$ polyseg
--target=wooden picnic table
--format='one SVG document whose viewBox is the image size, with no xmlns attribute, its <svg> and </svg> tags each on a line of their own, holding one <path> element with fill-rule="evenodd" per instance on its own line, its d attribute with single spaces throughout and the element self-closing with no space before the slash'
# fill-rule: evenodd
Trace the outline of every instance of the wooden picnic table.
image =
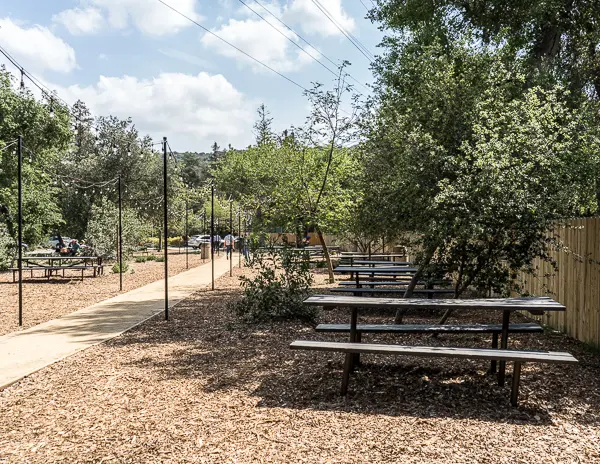
<svg viewBox="0 0 600 464">
<path fill-rule="evenodd" d="M 367 298 L 358 296 L 314 295 L 305 300 L 304 304 L 315 306 L 346 308 L 351 309 L 350 328 L 350 343 L 357 342 L 357 330 L 358 308 L 365 309 L 408 309 L 413 308 L 455 310 L 465 309 L 495 312 L 498 311 L 502 312 L 502 327 L 500 349 L 507 350 L 510 316 L 512 312 L 525 310 L 533 314 L 538 315 L 552 311 L 566 311 L 565 306 L 547 297 L 498 298 L 486 299 L 425 299 L 403 298 Z M 498 376 L 499 385 L 504 385 L 505 373 L 505 361 L 500 361 Z"/>
<path fill-rule="evenodd" d="M 82 274 L 82 280 L 84 270 L 93 269 L 93 276 L 95 277 L 99 274 L 103 274 L 102 258 L 91 256 L 24 256 L 22 259 L 22 270 L 26 271 L 30 271 L 32 278 L 34 270 L 43 270 L 46 277 L 49 279 L 54 271 L 62 271 L 63 278 L 66 270 L 80 270 Z M 13 267 L 9 269 L 13 274 L 13 282 L 16 282 L 16 274 L 18 271 L 18 267 Z"/>
<path fill-rule="evenodd" d="M 390 274 L 399 274 L 416 273 L 419 269 L 415 267 L 401 266 L 337 266 L 334 270 L 334 272 L 341 273 L 353 273 L 370 274 L 377 273 L 381 275 Z"/>
<path fill-rule="evenodd" d="M 83 262 L 84 265 L 102 265 L 102 258 L 98 257 L 88 256 L 26 256 L 22 258 L 22 263 L 34 263 L 38 261 L 47 261 L 49 266 L 53 266 L 54 262 L 58 261 L 58 266 L 63 266 L 62 262 L 71 262 L 73 266 L 79 262 Z M 44 267 L 44 265 L 40 263 L 35 263 L 36 266 Z M 69 268 L 69 265 L 64 266 Z"/>
<path fill-rule="evenodd" d="M 356 264 L 360 265 L 375 266 L 379 265 L 388 266 L 412 266 L 414 263 L 407 261 L 380 261 L 364 259 L 354 259 L 350 264 L 350 266 L 354 266 Z"/>
</svg>

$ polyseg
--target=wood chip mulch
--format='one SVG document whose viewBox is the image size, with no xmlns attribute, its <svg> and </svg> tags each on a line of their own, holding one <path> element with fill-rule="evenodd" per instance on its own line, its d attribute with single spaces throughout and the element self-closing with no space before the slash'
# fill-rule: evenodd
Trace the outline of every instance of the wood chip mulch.
<svg viewBox="0 0 600 464">
<path fill-rule="evenodd" d="M 175 307 L 170 322 L 155 318 L 120 337 L 61 361 L 0 392 L 0 462 L 184 463 L 600 463 L 600 356 L 577 342 L 557 333 L 511 336 L 513 347 L 571 351 L 581 362 L 577 365 L 524 365 L 519 409 L 509 404 L 510 381 L 501 389 L 487 372 L 487 363 L 459 360 L 363 356 L 363 365 L 352 375 L 348 397 L 339 397 L 342 355 L 291 351 L 287 346 L 295 339 L 336 339 L 330 335 L 314 333 L 312 324 L 290 322 L 249 326 L 238 322 L 228 303 L 241 294 L 236 278 L 220 278 L 215 292 L 202 291 Z M 402 343 L 465 346 L 489 346 L 490 339 L 470 335 L 437 337 L 402 337 Z M 319 322 L 346 322 L 349 316 L 343 310 L 322 312 Z M 399 342 L 399 336 L 365 337 L 366 341 Z M 383 313 L 360 319 L 367 321 L 388 321 L 392 315 Z M 432 320 L 430 314 L 408 314 L 407 321 Z M 460 321 L 480 321 L 478 314 L 460 313 Z"/>
<path fill-rule="evenodd" d="M 22 330 L 62 316 L 115 296 L 119 294 L 119 275 L 111 272 L 112 263 L 108 263 L 104 268 L 104 275 L 93 278 L 91 271 L 85 271 L 83 282 L 79 271 L 66 271 L 66 278 L 53 276 L 49 281 L 43 278 L 29 279 L 29 272 L 24 272 L 23 299 L 23 327 L 18 327 L 18 284 L 12 282 L 12 272 L 0 272 L 0 298 L 2 302 L 0 306 L 0 335 Z M 123 293 L 164 278 L 164 263 L 151 261 L 143 263 L 136 263 L 131 259 L 128 272 L 123 274 Z M 169 252 L 169 275 L 175 275 L 186 270 L 185 254 L 174 250 Z M 189 254 L 188 259 L 189 267 L 191 268 L 204 264 L 198 254 Z M 37 270 L 33 276 L 42 276 L 42 271 Z"/>
</svg>

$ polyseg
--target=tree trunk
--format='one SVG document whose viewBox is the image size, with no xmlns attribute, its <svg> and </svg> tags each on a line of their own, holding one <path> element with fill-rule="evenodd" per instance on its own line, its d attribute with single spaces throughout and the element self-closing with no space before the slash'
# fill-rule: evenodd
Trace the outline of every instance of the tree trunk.
<svg viewBox="0 0 600 464">
<path fill-rule="evenodd" d="M 315 226 L 315 230 L 316 230 L 319 241 L 323 249 L 324 256 L 326 261 L 329 275 L 329 283 L 331 284 L 335 283 L 335 279 L 330 255 L 326 244 L 322 232 L 318 226 Z"/>
<path fill-rule="evenodd" d="M 404 298 L 410 298 L 413 294 L 415 288 L 423 273 L 425 268 L 429 265 L 437 248 L 435 248 L 427 252 L 425 259 L 411 280 L 404 295 Z M 402 318 L 406 311 L 405 309 L 399 309 L 396 314 L 394 324 L 402 324 Z"/>
</svg>

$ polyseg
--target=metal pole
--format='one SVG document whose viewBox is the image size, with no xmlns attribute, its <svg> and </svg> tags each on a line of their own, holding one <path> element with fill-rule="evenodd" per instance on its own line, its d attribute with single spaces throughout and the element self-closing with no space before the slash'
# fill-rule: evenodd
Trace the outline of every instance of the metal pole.
<svg viewBox="0 0 600 464">
<path fill-rule="evenodd" d="M 119 219 L 118 231 L 119 233 L 119 244 L 118 242 L 119 250 L 118 249 L 119 257 L 119 262 L 120 286 L 119 290 L 122 291 L 123 289 L 123 262 L 122 257 L 123 250 L 122 213 L 122 183 L 121 174 L 118 177 L 118 197 Z"/>
<path fill-rule="evenodd" d="M 239 245 L 238 256 L 239 260 L 238 261 L 238 265 L 241 269 L 241 260 L 242 250 L 243 242 L 242 244 L 241 217 L 241 209 L 238 205 L 238 241 Z"/>
<path fill-rule="evenodd" d="M 185 237 L 186 257 L 186 269 L 189 269 L 188 252 L 189 243 L 188 242 L 188 200 L 186 197 L 185 204 L 185 209 L 186 207 L 185 216 Z"/>
<path fill-rule="evenodd" d="M 215 192 L 214 185 L 211 185 L 211 233 L 210 237 L 211 255 L 211 262 L 212 290 L 216 289 L 215 288 L 215 283 L 214 262 L 214 237 L 215 233 L 214 226 L 214 194 Z"/>
<path fill-rule="evenodd" d="M 18 285 L 18 314 L 19 326 L 23 325 L 22 305 L 23 301 L 23 289 L 22 266 L 22 243 L 23 227 L 22 204 L 22 136 L 18 136 L 18 235 L 17 239 L 18 243 L 18 272 L 19 276 Z"/>
<path fill-rule="evenodd" d="M 206 235 L 208 231 L 207 224 L 207 218 L 206 207 L 204 210 L 204 234 Z"/>
<path fill-rule="evenodd" d="M 165 288 L 165 320 L 169 320 L 168 309 L 169 311 L 168 304 L 168 203 L 167 166 L 167 137 L 163 137 L 163 211 L 163 238 L 164 260 Z"/>
<path fill-rule="evenodd" d="M 232 238 L 232 243 L 231 250 L 229 258 L 230 264 L 230 277 L 232 277 L 232 273 L 233 263 L 232 265 L 233 257 L 233 244 L 234 246 L 233 237 L 233 224 L 232 207 L 232 203 L 230 200 L 230 217 L 229 226 L 230 234 Z"/>
</svg>

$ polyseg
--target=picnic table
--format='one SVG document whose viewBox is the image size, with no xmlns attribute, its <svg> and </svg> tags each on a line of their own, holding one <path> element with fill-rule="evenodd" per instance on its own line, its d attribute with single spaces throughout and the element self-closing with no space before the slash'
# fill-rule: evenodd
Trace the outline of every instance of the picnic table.
<svg viewBox="0 0 600 464">
<path fill-rule="evenodd" d="M 30 271 L 32 278 L 34 270 L 43 270 L 48 279 L 54 271 L 62 271 L 64 277 L 64 270 L 81 270 L 83 280 L 83 272 L 88 269 L 92 269 L 94 277 L 103 273 L 102 257 L 90 256 L 24 256 L 22 259 L 22 270 Z M 16 282 L 16 274 L 19 269 L 14 267 L 10 269 L 13 273 L 13 282 Z"/>
<path fill-rule="evenodd" d="M 374 260 L 385 261 L 388 263 L 395 262 L 395 258 L 401 258 L 405 259 L 407 255 L 399 253 L 375 254 L 368 254 L 360 252 L 341 252 L 340 256 L 343 261 L 349 260 L 351 266 L 357 260 L 363 260 L 361 261 L 370 260 L 368 261 Z"/>
<path fill-rule="evenodd" d="M 372 267 L 384 265 L 382 266 L 412 266 L 413 264 L 412 262 L 402 261 L 397 261 L 375 260 L 364 260 L 354 260 L 349 266 L 359 265 L 363 265 L 362 266 L 366 265 Z"/>
<path fill-rule="evenodd" d="M 358 342 L 357 329 L 358 309 L 364 310 L 375 309 L 408 309 L 413 308 L 455 310 L 478 310 L 488 312 L 502 312 L 502 317 L 500 349 L 507 350 L 510 316 L 512 312 L 525 310 L 536 316 L 551 311 L 565 311 L 565 306 L 547 297 L 498 298 L 488 299 L 436 299 L 432 300 L 426 299 L 402 298 L 368 298 L 352 296 L 322 295 L 314 295 L 305 300 L 304 304 L 329 308 L 348 308 L 351 314 L 349 327 L 350 343 Z M 504 385 L 505 377 L 505 361 L 500 361 L 498 375 L 498 385 Z"/>
</svg>

